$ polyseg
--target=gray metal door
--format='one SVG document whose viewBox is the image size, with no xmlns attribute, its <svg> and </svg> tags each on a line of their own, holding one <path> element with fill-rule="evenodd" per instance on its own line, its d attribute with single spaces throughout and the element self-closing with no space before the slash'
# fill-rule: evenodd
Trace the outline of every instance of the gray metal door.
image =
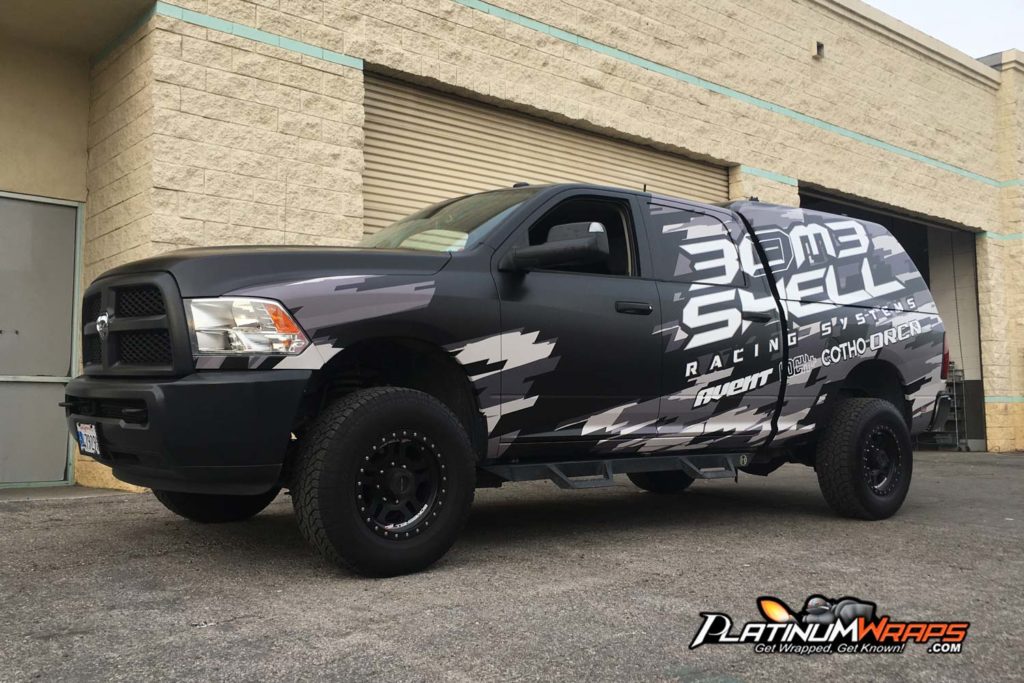
<svg viewBox="0 0 1024 683">
<path fill-rule="evenodd" d="M 59 203 L 0 193 L 0 487 L 13 485 L 68 482 L 70 478 L 69 440 L 62 410 L 57 404 L 63 399 L 64 385 L 74 372 L 75 356 L 73 322 L 75 305 L 76 253 L 79 208 L 71 203 Z"/>
</svg>

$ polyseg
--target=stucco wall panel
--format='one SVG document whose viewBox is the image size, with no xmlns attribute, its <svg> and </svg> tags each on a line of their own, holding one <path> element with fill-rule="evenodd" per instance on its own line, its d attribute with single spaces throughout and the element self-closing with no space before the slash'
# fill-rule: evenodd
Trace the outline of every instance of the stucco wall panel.
<svg viewBox="0 0 1024 683">
<path fill-rule="evenodd" d="M 89 117 L 89 73 L 87 61 L 79 56 L 65 55 L 25 44 L 6 37 L 0 44 L 0 181 L 0 190 L 78 201 L 86 199 L 87 128 Z"/>
</svg>

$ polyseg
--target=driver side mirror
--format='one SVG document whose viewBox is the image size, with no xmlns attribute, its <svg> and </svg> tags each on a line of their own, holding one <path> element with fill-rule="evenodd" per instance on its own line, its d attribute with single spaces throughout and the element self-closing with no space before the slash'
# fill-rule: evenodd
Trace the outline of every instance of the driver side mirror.
<svg viewBox="0 0 1024 683">
<path fill-rule="evenodd" d="M 598 222 L 566 223 L 554 226 L 548 232 L 548 240 L 542 244 L 513 248 L 499 264 L 499 271 L 525 272 L 537 268 L 548 268 L 582 266 L 607 262 L 610 252 L 607 233 L 604 225 Z"/>
</svg>

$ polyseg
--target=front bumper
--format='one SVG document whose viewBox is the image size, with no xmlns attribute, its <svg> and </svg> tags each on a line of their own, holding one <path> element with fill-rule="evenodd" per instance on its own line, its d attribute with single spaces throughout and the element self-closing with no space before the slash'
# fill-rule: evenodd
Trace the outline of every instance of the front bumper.
<svg viewBox="0 0 1024 683">
<path fill-rule="evenodd" d="M 67 384 L 65 408 L 71 436 L 77 436 L 77 422 L 95 424 L 100 448 L 99 462 L 112 467 L 114 476 L 123 481 L 151 488 L 195 493 L 260 494 L 279 484 L 294 422 L 311 370 L 277 370 L 273 371 L 204 372 L 167 380 L 78 377 Z"/>
</svg>

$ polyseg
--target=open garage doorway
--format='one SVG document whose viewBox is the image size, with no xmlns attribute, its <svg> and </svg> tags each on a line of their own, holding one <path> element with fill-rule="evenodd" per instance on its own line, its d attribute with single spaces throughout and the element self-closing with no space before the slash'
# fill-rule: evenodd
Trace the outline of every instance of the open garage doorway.
<svg viewBox="0 0 1024 683">
<path fill-rule="evenodd" d="M 975 244 L 975 233 L 884 208 L 867 205 L 818 189 L 800 186 L 801 206 L 883 224 L 896 237 L 912 258 L 928 284 L 946 328 L 951 361 L 950 377 L 947 389 L 954 398 L 949 421 L 938 432 L 922 435 L 919 440 L 921 446 L 977 451 L 985 451 L 985 419 L 982 381 Z"/>
</svg>

